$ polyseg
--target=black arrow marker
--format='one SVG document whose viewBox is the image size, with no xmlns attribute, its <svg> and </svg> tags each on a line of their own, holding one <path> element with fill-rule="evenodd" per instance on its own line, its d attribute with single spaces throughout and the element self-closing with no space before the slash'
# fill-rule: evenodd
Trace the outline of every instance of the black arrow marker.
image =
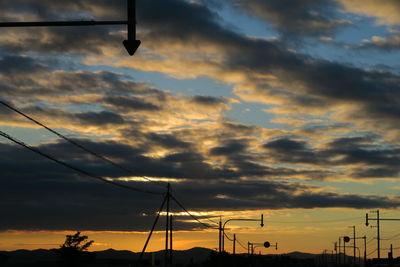
<svg viewBox="0 0 400 267">
<path fill-rule="evenodd" d="M 129 54 L 129 55 L 133 56 L 137 50 L 141 43 L 141 41 L 136 39 L 136 0 L 127 0 L 127 12 L 128 22 L 127 20 L 128 39 L 123 41 L 123 43 L 125 47 Z"/>
</svg>

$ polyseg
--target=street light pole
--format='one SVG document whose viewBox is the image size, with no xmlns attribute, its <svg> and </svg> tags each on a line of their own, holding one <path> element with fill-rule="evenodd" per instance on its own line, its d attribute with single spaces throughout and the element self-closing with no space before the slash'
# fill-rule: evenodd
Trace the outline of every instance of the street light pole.
<svg viewBox="0 0 400 267">
<path fill-rule="evenodd" d="M 259 219 L 229 219 L 224 222 L 222 226 L 222 229 L 220 229 L 220 232 L 223 231 L 220 234 L 221 238 L 221 244 L 220 248 L 221 247 L 219 252 L 221 252 L 225 251 L 224 247 L 224 243 L 225 235 L 224 230 L 227 223 L 233 221 L 260 221 L 260 226 L 263 227 L 264 225 L 263 213 L 262 215 L 261 213 L 261 218 Z M 220 226 L 222 222 L 220 219 Z"/>
<path fill-rule="evenodd" d="M 127 0 L 127 20 L 105 21 L 96 21 L 92 20 L 88 21 L 53 21 L 31 22 L 0 22 L 0 27 L 46 27 L 85 26 L 108 25 L 127 25 L 128 35 L 126 40 L 122 41 L 124 46 L 131 57 L 137 50 L 141 43 L 141 41 L 136 39 L 136 0 Z"/>
</svg>

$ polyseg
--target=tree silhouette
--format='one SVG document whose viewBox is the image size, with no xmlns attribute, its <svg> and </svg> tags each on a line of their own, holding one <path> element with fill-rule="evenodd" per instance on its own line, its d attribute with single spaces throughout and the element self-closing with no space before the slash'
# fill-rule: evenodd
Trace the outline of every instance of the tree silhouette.
<svg viewBox="0 0 400 267">
<path fill-rule="evenodd" d="M 77 232 L 73 235 L 67 235 L 64 244 L 61 245 L 59 249 L 54 250 L 59 256 L 61 260 L 61 266 L 81 266 L 81 264 L 89 262 L 94 259 L 95 254 L 86 251 L 92 245 L 94 241 L 87 241 L 89 236 L 80 236 L 81 232 Z"/>
</svg>

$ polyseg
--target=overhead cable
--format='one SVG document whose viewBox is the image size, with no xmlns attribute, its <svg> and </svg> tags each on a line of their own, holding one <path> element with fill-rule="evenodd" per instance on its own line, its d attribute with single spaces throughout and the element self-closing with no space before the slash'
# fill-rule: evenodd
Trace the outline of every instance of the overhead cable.
<svg viewBox="0 0 400 267">
<path fill-rule="evenodd" d="M 130 190 L 138 192 L 153 194 L 158 195 L 163 195 L 164 193 L 147 190 L 118 183 L 97 175 L 96 175 L 65 162 L 57 159 L 43 152 L 36 148 L 32 147 L 17 139 L 1 131 L 0 130 L 0 135 L 11 141 L 36 153 L 46 158 L 75 171 L 85 175 L 91 178 L 116 186 Z"/>
</svg>

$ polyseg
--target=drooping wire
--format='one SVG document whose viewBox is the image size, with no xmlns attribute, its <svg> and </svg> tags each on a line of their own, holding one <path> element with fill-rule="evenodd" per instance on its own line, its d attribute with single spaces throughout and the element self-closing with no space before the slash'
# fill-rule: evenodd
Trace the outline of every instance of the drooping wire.
<svg viewBox="0 0 400 267">
<path fill-rule="evenodd" d="M 367 256 L 369 256 L 378 250 L 376 249 L 374 250 L 366 255 Z"/>
<path fill-rule="evenodd" d="M 239 239 L 236 239 L 237 243 L 245 250 L 248 250 L 248 248 L 247 248 L 243 245 Z"/>
<path fill-rule="evenodd" d="M 122 166 L 115 162 L 93 151 L 73 140 L 53 129 L 40 122 L 28 115 L 0 99 L 0 104 L 17 113 L 31 121 L 61 138 L 73 145 L 90 154 L 102 160 L 107 162 L 115 167 L 120 169 L 131 174 L 142 178 L 150 182 L 152 182 L 159 186 L 165 187 L 164 183 L 154 181 L 144 176 L 140 176 L 136 175 L 133 171 L 127 168 Z M 198 219 L 185 208 L 183 206 L 174 196 L 173 198 L 181 207 L 187 213 L 193 218 L 204 226 L 207 226 L 209 229 L 209 225 L 205 224 Z M 217 222 L 212 220 L 208 218 L 204 218 L 213 223 L 218 224 Z M 106 180 L 109 182 L 111 181 Z"/>
<path fill-rule="evenodd" d="M 249 249 L 245 247 L 238 238 L 236 238 L 236 242 L 245 250 Z M 234 241 L 233 239 L 229 237 L 229 235 L 224 232 L 224 235 L 228 240 L 233 242 Z"/>
<path fill-rule="evenodd" d="M 163 195 L 163 193 L 138 188 L 122 184 L 112 181 L 109 180 L 101 176 L 96 175 L 65 162 L 57 159 L 43 152 L 36 148 L 32 147 L 17 139 L 1 131 L 0 130 L 0 135 L 13 142 L 23 147 L 27 148 L 27 149 L 48 159 L 75 171 L 85 175 L 91 178 L 116 186 L 130 190 L 138 192 L 153 194 L 158 195 Z"/>
<path fill-rule="evenodd" d="M 381 238 L 381 240 L 393 240 L 395 239 L 398 240 L 395 238 L 400 236 L 400 233 L 396 234 L 389 238 Z"/>
<path fill-rule="evenodd" d="M 90 154 L 120 169 L 133 175 L 137 176 L 133 171 L 120 165 L 109 159 L 89 149 L 84 146 L 53 129 L 40 122 L 21 111 L 5 102 L 0 99 L 0 104 L 28 119 L 29 120 L 47 130 L 68 142 L 73 145 Z M 52 160 L 69 168 L 71 168 L 86 175 L 91 177 L 96 176 L 81 170 L 77 170 L 77 168 L 64 162 L 62 162 L 40 152 L 41 155 L 46 157 Z M 208 224 L 203 223 L 186 209 L 176 198 L 171 195 L 171 196 L 180 207 L 194 219 L 205 227 L 210 228 Z M 1 134 L 5 137 L 37 153 L 39 152 L 35 149 L 24 144 L 20 141 L 15 139 L 13 140 L 7 137 L 12 137 L 10 136 L 4 133 L 5 135 Z M 158 185 L 164 187 L 164 184 L 160 185 L 160 182 L 156 182 L 144 176 L 138 176 L 150 182 L 156 183 Z M 110 181 L 100 177 L 95 178 L 100 179 L 109 183 L 118 184 Z M 204 218 L 213 223 L 218 224 L 217 222 L 208 218 Z"/>
<path fill-rule="evenodd" d="M 107 162 L 117 168 L 126 172 L 130 174 L 144 179 L 150 182 L 152 182 L 159 186 L 161 186 L 165 187 L 166 185 L 163 183 L 154 181 L 144 176 L 140 176 L 136 175 L 133 171 L 123 166 L 122 166 L 106 157 L 99 154 L 93 151 L 73 140 L 69 138 L 55 130 L 47 126 L 33 118 L 2 100 L 0 98 L 0 104 L 28 119 L 29 120 L 54 134 L 63 139 L 71 144 L 92 155 L 102 160 Z"/>
<path fill-rule="evenodd" d="M 235 241 L 229 237 L 228 234 L 225 233 L 225 231 L 223 232 L 225 237 L 230 241 Z"/>
<path fill-rule="evenodd" d="M 215 229 L 215 227 L 211 226 L 208 224 L 204 223 L 198 218 L 190 212 L 179 202 L 175 196 L 171 195 L 170 195 L 171 197 L 177 204 L 179 206 L 191 217 L 195 220 L 202 225 L 207 228 L 211 228 Z"/>
</svg>

